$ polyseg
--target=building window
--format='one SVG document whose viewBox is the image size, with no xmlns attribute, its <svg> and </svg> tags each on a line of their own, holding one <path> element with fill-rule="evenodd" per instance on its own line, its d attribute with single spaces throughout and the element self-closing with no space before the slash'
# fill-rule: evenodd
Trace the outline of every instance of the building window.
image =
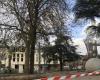
<svg viewBox="0 0 100 80">
<path fill-rule="evenodd" d="M 36 62 L 38 62 L 38 54 L 36 54 Z"/>
<path fill-rule="evenodd" d="M 13 60 L 15 63 L 15 58 L 13 56 Z"/>
<path fill-rule="evenodd" d="M 23 54 L 21 54 L 21 57 L 23 57 Z"/>
<path fill-rule="evenodd" d="M 22 63 L 23 62 L 23 58 L 21 58 Z"/>
<path fill-rule="evenodd" d="M 15 54 L 13 54 L 13 57 L 15 57 Z"/>
<path fill-rule="evenodd" d="M 21 60 L 23 63 L 23 54 L 21 54 Z"/>
<path fill-rule="evenodd" d="M 17 62 L 19 62 L 19 58 L 17 58 Z"/>
<path fill-rule="evenodd" d="M 19 65 L 15 65 L 15 69 L 19 69 Z"/>
<path fill-rule="evenodd" d="M 19 58 L 19 54 L 17 54 L 18 59 Z"/>
<path fill-rule="evenodd" d="M 14 63 L 15 61 L 15 54 L 13 54 L 13 59 L 12 57 Z"/>
</svg>

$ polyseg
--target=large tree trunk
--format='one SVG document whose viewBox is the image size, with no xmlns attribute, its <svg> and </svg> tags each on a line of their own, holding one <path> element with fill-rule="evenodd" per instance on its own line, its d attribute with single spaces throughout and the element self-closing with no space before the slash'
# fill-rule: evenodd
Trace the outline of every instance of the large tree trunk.
<svg viewBox="0 0 100 80">
<path fill-rule="evenodd" d="M 9 73 L 11 73 L 11 61 L 12 57 L 10 53 L 8 56 L 8 63 Z"/>
<path fill-rule="evenodd" d="M 36 37 L 36 26 L 35 29 L 30 30 L 32 31 L 31 34 L 30 39 L 31 43 L 30 46 L 31 44 L 30 49 L 30 74 L 33 74 L 34 72 L 34 62 L 35 50 Z"/>
<path fill-rule="evenodd" d="M 34 72 L 34 60 L 35 50 L 34 46 L 31 47 L 30 60 L 30 74 L 33 74 Z"/>
<path fill-rule="evenodd" d="M 33 74 L 34 72 L 34 65 L 35 67 L 34 62 L 35 50 L 35 46 L 33 45 L 31 45 L 31 49 L 30 52 L 31 50 L 30 55 L 30 74 Z"/>
<path fill-rule="evenodd" d="M 30 30 L 29 30 L 29 41 L 30 41 L 30 73 L 32 74 L 32 73 L 34 73 L 34 55 L 35 55 L 36 31 L 37 30 L 37 24 L 38 24 L 38 13 L 39 13 L 39 0 L 34 1 L 34 0 L 26 0 L 27 1 L 27 8 L 28 8 L 28 12 L 29 12 L 29 26 L 30 26 Z M 33 8 L 34 7 L 34 8 Z M 34 12 L 33 11 L 34 11 Z M 34 13 L 34 14 L 33 13 Z"/>
<path fill-rule="evenodd" d="M 39 57 L 38 68 L 39 74 L 40 72 L 40 70 L 41 58 L 40 46 L 40 42 L 39 41 L 39 46 L 38 51 Z"/>
<path fill-rule="evenodd" d="M 29 64 L 29 56 L 30 58 L 29 53 L 30 53 L 29 50 L 30 52 L 29 48 L 30 48 L 27 44 L 25 54 L 25 67 L 24 72 L 27 74 L 29 74 L 29 69 L 30 71 Z"/>
<path fill-rule="evenodd" d="M 63 71 L 63 67 L 62 56 L 62 52 L 60 55 L 60 60 L 59 58 L 60 64 L 60 71 Z"/>
<path fill-rule="evenodd" d="M 63 71 L 63 66 L 62 59 L 60 59 L 60 71 Z"/>
</svg>

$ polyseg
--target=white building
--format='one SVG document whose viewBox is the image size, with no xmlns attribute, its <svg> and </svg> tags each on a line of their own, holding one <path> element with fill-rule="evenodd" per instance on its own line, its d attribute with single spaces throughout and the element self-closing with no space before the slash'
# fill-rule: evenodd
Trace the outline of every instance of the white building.
<svg viewBox="0 0 100 80">
<path fill-rule="evenodd" d="M 19 73 L 22 73 L 24 68 L 25 60 L 25 54 L 22 52 L 16 52 L 12 54 L 11 63 L 11 68 L 18 70 Z M 4 66 L 7 67 L 8 67 L 9 63 L 9 60 L 8 55 L 5 60 L 2 60 L 2 64 L 6 65 Z"/>
<path fill-rule="evenodd" d="M 11 68 L 16 69 L 19 73 L 23 73 L 24 70 L 24 64 L 25 64 L 25 52 L 15 52 L 12 54 L 12 58 L 11 58 Z M 38 70 L 39 67 L 39 64 L 44 64 L 44 60 L 43 57 L 39 57 L 39 54 L 37 52 L 35 53 L 35 60 L 34 60 L 34 63 L 35 63 L 34 69 L 35 68 L 35 70 Z M 8 67 L 9 64 L 9 59 L 7 55 L 5 59 L 1 61 L 3 65 L 5 65 L 5 67 Z M 39 60 L 40 60 L 40 63 L 39 63 Z M 40 59 L 39 59 L 40 58 Z"/>
</svg>

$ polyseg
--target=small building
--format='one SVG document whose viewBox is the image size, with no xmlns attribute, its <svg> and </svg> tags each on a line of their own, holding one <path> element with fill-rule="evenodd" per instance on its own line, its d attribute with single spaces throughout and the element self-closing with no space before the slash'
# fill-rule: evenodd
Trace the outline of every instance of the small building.
<svg viewBox="0 0 100 80">
<path fill-rule="evenodd" d="M 11 62 L 11 68 L 12 68 L 18 71 L 19 73 L 23 73 L 24 69 L 25 59 L 25 52 L 14 52 L 14 53 L 10 55 L 12 55 Z M 35 55 L 35 63 L 34 61 L 35 65 L 34 67 L 36 71 L 39 69 L 39 56 L 37 52 Z M 6 68 L 7 66 L 8 68 L 9 63 L 9 59 L 7 55 L 6 58 L 1 61 L 3 66 L 4 64 Z M 44 64 L 44 61 L 42 57 L 41 58 L 40 65 Z"/>
<path fill-rule="evenodd" d="M 11 63 L 11 68 L 12 68 L 19 72 L 19 73 L 23 73 L 25 61 L 25 56 L 24 52 L 16 52 L 12 54 Z M 4 67 L 8 67 L 9 65 L 9 59 L 7 55 L 5 60 L 2 60 L 2 64 L 6 66 Z"/>
</svg>

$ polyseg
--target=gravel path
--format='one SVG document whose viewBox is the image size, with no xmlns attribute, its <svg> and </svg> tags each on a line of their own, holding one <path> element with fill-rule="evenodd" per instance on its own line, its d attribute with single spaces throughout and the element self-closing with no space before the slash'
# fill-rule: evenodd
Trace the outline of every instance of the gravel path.
<svg viewBox="0 0 100 80">
<path fill-rule="evenodd" d="M 87 76 L 85 77 L 75 78 L 71 80 L 100 80 L 100 76 Z"/>
</svg>

